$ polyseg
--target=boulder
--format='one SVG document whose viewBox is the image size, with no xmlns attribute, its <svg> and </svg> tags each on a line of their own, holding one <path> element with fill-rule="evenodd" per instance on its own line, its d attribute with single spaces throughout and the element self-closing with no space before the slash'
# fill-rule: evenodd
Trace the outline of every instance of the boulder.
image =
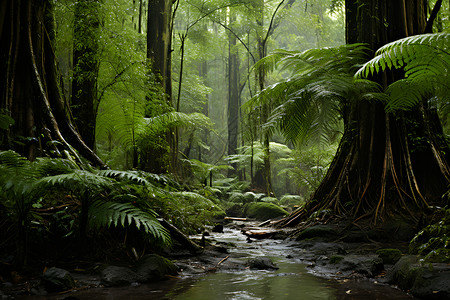
<svg viewBox="0 0 450 300">
<path fill-rule="evenodd" d="M 423 270 L 420 264 L 417 256 L 407 255 L 400 258 L 394 266 L 392 270 L 388 273 L 385 280 L 389 283 L 398 285 L 401 289 L 407 290 L 411 289 L 416 279 L 420 274 Z"/>
<path fill-rule="evenodd" d="M 446 264 L 433 263 L 421 264 L 417 256 L 408 255 L 400 258 L 386 277 L 386 281 L 391 284 L 395 284 L 405 290 L 410 290 L 413 296 L 425 299 L 450 299 L 450 270 Z"/>
<path fill-rule="evenodd" d="M 358 273 L 368 277 L 373 277 L 378 274 L 383 270 L 383 263 L 382 259 L 376 256 L 372 255 L 347 255 L 337 263 L 341 266 L 338 268 L 344 271 L 350 271 Z"/>
<path fill-rule="evenodd" d="M 398 249 L 394 249 L 389 248 L 385 249 L 380 249 L 376 251 L 376 254 L 382 259 L 384 264 L 394 264 L 401 258 L 402 254 L 402 252 Z"/>
<path fill-rule="evenodd" d="M 42 283 L 48 292 L 58 292 L 68 290 L 75 287 L 75 282 L 72 276 L 69 271 L 60 268 L 52 267 L 45 272 L 42 277 Z"/>
<path fill-rule="evenodd" d="M 223 233 L 224 231 L 224 226 L 221 224 L 217 224 L 212 228 L 212 232 L 219 233 Z"/>
<path fill-rule="evenodd" d="M 127 267 L 112 266 L 108 266 L 103 270 L 101 274 L 103 283 L 107 286 L 121 286 L 130 285 L 133 283 L 140 281 L 141 277 L 134 271 Z"/>
<path fill-rule="evenodd" d="M 284 209 L 272 203 L 260 202 L 256 202 L 254 203 L 250 203 L 245 206 L 244 212 L 247 217 L 254 218 L 258 220 L 262 221 L 275 218 L 284 216 L 288 214 Z"/>
<path fill-rule="evenodd" d="M 166 275 L 176 275 L 178 268 L 169 260 L 161 256 L 154 254 L 150 254 L 152 255 L 147 255 L 142 258 L 138 263 L 136 269 L 140 282 L 147 282 L 155 280 L 160 280 L 165 279 Z"/>
<path fill-rule="evenodd" d="M 243 217 L 244 213 L 243 212 L 243 205 L 241 204 L 235 204 L 225 210 L 227 216 L 238 217 Z"/>
<path fill-rule="evenodd" d="M 257 257 L 248 260 L 248 265 L 251 269 L 266 270 L 275 270 L 279 268 L 274 264 L 272 260 L 266 257 Z"/>
<path fill-rule="evenodd" d="M 417 277 L 411 289 L 411 293 L 416 297 L 426 299 L 450 299 L 450 270 L 439 272 L 441 271 L 436 270 L 424 269 L 423 273 Z"/>
</svg>

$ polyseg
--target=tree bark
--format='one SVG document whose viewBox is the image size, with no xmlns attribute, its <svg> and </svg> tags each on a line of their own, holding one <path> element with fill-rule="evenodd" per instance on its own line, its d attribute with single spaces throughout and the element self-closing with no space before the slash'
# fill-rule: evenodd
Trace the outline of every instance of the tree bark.
<svg viewBox="0 0 450 300">
<path fill-rule="evenodd" d="M 95 149 L 95 131 L 97 110 L 98 106 L 97 95 L 97 81 L 99 69 L 99 52 L 100 20 L 100 7 L 101 3 L 97 0 L 80 0 L 75 3 L 74 24 L 73 59 L 73 72 L 72 89 L 71 106 L 76 125 L 84 141 L 91 149 Z"/>
<path fill-rule="evenodd" d="M 77 157 L 78 156 L 73 147 L 95 165 L 105 166 L 101 160 L 83 141 L 72 125 L 71 120 L 67 111 L 59 85 L 60 81 L 56 69 L 52 42 L 54 38 L 53 9 L 51 1 L 11 0 L 3 2 L 0 8 L 7 12 L 0 12 L 5 18 L 0 36 L 0 79 L 1 85 L 0 100 L 0 108 L 6 111 L 15 120 L 15 124 L 10 130 L 11 140 L 26 142 L 0 146 L 4 149 L 13 149 L 31 159 L 38 155 L 43 155 L 47 153 L 58 156 L 62 154 L 55 146 L 53 142 L 57 141 L 62 145 L 62 149 L 67 150 Z"/>
<path fill-rule="evenodd" d="M 233 34 L 229 33 L 229 46 L 228 69 L 228 111 L 227 115 L 228 131 L 228 155 L 237 155 L 238 139 L 239 115 L 239 99 L 240 95 L 239 90 L 239 66 L 238 55 L 236 47 L 237 42 L 236 38 Z M 236 174 L 237 164 L 234 162 L 228 172 L 228 176 L 235 176 Z M 233 14 L 230 18 L 230 23 L 232 23 L 236 20 Z"/>
<path fill-rule="evenodd" d="M 172 110 L 172 75 L 171 71 L 172 35 L 171 29 L 172 27 L 172 0 L 148 0 L 148 6 L 147 29 L 147 58 L 151 67 L 150 71 L 156 75 L 165 93 L 167 102 L 167 106 L 158 112 L 148 112 L 148 116 L 152 116 L 152 114 L 166 112 Z M 167 143 L 169 150 L 165 147 L 159 147 L 161 145 L 156 145 L 160 149 L 156 150 L 149 142 L 146 149 L 140 149 L 141 152 L 139 156 L 141 168 L 151 172 L 160 173 L 165 173 L 171 170 L 175 174 L 178 151 L 175 132 L 168 132 L 165 137 L 161 137 L 161 143 Z M 171 161 L 166 160 L 167 155 L 171 155 Z M 146 99 L 151 102 L 151 98 Z"/>
</svg>

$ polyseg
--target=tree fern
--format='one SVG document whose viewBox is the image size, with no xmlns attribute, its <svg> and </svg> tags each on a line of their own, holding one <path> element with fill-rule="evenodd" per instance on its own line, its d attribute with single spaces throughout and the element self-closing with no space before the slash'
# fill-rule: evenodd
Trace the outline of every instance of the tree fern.
<svg viewBox="0 0 450 300">
<path fill-rule="evenodd" d="M 312 49 L 301 52 L 284 52 L 276 53 L 275 57 L 279 58 L 279 66 L 284 70 L 290 71 L 292 75 L 278 83 L 268 87 L 251 99 L 246 106 L 250 108 L 269 102 L 274 106 L 272 113 L 265 127 L 276 126 L 280 129 L 287 139 L 293 142 L 297 142 L 316 137 L 321 140 L 334 136 L 339 128 L 339 120 L 344 115 L 344 111 L 350 101 L 360 99 L 366 92 L 377 90 L 377 85 L 368 81 L 353 81 L 353 75 L 359 65 L 367 61 L 367 48 L 361 44 L 355 44 L 332 48 L 326 48 Z"/>
<path fill-rule="evenodd" d="M 171 243 L 170 236 L 166 229 L 162 226 L 156 218 L 156 213 L 153 211 L 144 211 L 136 207 L 129 203 L 105 202 L 101 201 L 96 201 L 89 207 L 89 225 L 93 228 L 111 227 L 111 225 L 124 227 L 133 225 L 138 229 L 142 229 L 147 233 L 153 236 L 157 240 L 161 242 L 165 245 L 169 245 Z"/>
<path fill-rule="evenodd" d="M 387 105 L 387 110 L 406 109 L 414 106 L 425 98 L 428 99 L 432 96 L 438 96 L 442 103 L 448 101 L 450 58 L 450 34 L 446 33 L 440 33 L 438 34 L 426 34 L 409 37 L 395 41 L 384 46 L 377 51 L 375 57 L 361 67 L 355 75 L 357 78 L 368 77 L 376 73 L 390 69 L 402 69 L 405 75 L 405 79 L 396 82 L 388 87 L 387 92 L 390 96 Z"/>
</svg>

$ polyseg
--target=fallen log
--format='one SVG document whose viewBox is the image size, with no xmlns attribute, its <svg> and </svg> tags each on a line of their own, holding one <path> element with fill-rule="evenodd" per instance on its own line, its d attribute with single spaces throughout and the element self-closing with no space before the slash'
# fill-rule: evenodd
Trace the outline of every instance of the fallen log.
<svg viewBox="0 0 450 300">
<path fill-rule="evenodd" d="M 251 238 L 260 239 L 268 238 L 278 232 L 278 230 L 264 229 L 251 229 L 249 230 L 243 231 L 243 234 Z"/>
<path fill-rule="evenodd" d="M 251 221 L 251 219 L 247 218 L 231 217 L 225 217 L 224 220 L 239 221 Z"/>
</svg>

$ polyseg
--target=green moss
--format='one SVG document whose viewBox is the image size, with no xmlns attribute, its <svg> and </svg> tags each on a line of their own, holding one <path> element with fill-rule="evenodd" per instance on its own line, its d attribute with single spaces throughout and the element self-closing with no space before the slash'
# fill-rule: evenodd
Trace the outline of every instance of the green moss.
<svg viewBox="0 0 450 300">
<path fill-rule="evenodd" d="M 278 205 L 278 199 L 274 197 L 264 197 L 259 201 L 269 203 L 273 203 Z"/>
<path fill-rule="evenodd" d="M 261 202 L 257 202 L 255 203 L 250 203 L 246 205 L 244 209 L 244 213 L 247 217 L 254 218 L 258 220 L 265 220 L 279 217 L 284 216 L 288 214 L 284 209 L 272 203 Z"/>
<path fill-rule="evenodd" d="M 330 259 L 330 264 L 336 264 L 343 260 L 345 258 L 342 256 L 332 256 Z"/>
<path fill-rule="evenodd" d="M 402 254 L 402 252 L 398 249 L 393 249 L 387 248 L 389 249 L 380 249 L 376 251 L 376 254 L 382 259 L 384 264 L 394 264 L 401 258 Z"/>
</svg>

